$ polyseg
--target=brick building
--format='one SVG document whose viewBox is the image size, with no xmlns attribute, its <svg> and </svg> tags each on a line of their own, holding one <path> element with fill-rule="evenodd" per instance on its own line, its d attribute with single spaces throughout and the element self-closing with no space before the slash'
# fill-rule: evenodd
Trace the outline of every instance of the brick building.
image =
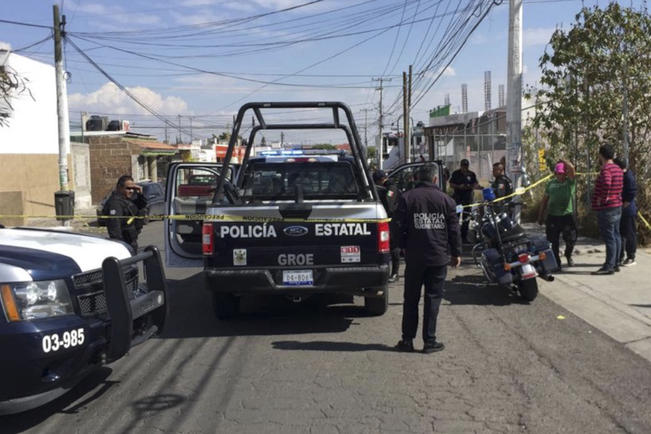
<svg viewBox="0 0 651 434">
<path fill-rule="evenodd" d="M 176 155 L 178 151 L 176 147 L 159 142 L 151 136 L 122 131 L 114 132 L 100 131 L 102 132 L 85 132 L 83 137 L 74 135 L 73 139 L 89 143 L 91 182 L 91 195 L 93 203 L 98 203 L 113 189 L 118 178 L 123 174 L 131 175 L 136 182 L 147 179 L 158 182 L 160 175 L 165 173 L 168 161 Z"/>
</svg>

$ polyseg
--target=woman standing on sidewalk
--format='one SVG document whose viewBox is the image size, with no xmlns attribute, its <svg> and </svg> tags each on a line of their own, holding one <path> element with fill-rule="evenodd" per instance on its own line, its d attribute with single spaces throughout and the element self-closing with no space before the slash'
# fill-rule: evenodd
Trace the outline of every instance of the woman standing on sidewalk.
<svg viewBox="0 0 651 434">
<path fill-rule="evenodd" d="M 561 261 L 559 251 L 560 237 L 562 233 L 565 244 L 565 255 L 569 267 L 574 265 L 572 255 L 577 237 L 577 232 L 574 213 L 574 200 L 576 187 L 575 172 L 574 166 L 566 160 L 560 160 L 555 166 L 554 170 L 555 176 L 547 185 L 539 213 L 538 224 L 543 225 L 545 210 L 550 209 L 546 221 L 546 236 L 552 247 L 560 271 Z"/>
</svg>

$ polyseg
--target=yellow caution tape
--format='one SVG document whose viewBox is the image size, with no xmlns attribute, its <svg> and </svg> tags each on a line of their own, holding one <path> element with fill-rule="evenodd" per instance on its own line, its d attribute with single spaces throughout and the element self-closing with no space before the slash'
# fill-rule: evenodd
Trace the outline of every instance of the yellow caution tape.
<svg viewBox="0 0 651 434">
<path fill-rule="evenodd" d="M 647 220 L 644 217 L 641 213 L 639 210 L 637 214 L 644 223 L 646 225 L 647 229 L 651 230 L 651 226 Z"/>
<path fill-rule="evenodd" d="M 347 223 L 380 223 L 392 221 L 390 218 L 379 219 L 367 218 L 329 218 L 309 219 L 294 218 L 251 216 L 221 215 L 191 214 L 191 215 L 180 214 L 178 215 L 121 216 L 67 215 L 0 215 L 0 219 L 5 218 L 53 218 L 64 220 L 105 219 L 127 219 L 127 224 L 131 224 L 135 219 L 165 219 L 183 221 L 194 221 L 199 220 L 213 222 L 243 222 L 266 223 L 278 222 L 293 223 L 328 223 L 332 222 Z M 496 203 L 517 196 L 522 195 L 553 177 L 552 173 L 535 182 L 527 187 L 519 187 L 511 194 L 497 198 L 488 203 Z M 647 228 L 651 230 L 651 224 L 646 220 L 639 210 L 638 215 Z M 457 206 L 457 208 L 469 208 L 482 205 L 482 202 Z M 599 172 L 576 172 L 576 175 L 597 175 Z"/>
<path fill-rule="evenodd" d="M 508 195 L 497 198 L 488 203 L 494 203 L 508 199 L 517 196 L 525 194 L 529 190 L 534 188 L 553 177 L 555 174 L 548 174 L 548 175 L 540 179 L 527 187 L 519 187 L 512 193 Z M 576 172 L 575 175 L 598 175 L 600 172 Z M 484 203 L 482 202 L 461 206 L 464 208 L 468 208 L 481 205 Z"/>
<path fill-rule="evenodd" d="M 517 196 L 524 194 L 529 190 L 550 179 L 554 174 L 549 174 L 525 188 L 526 187 L 519 187 L 512 193 L 508 195 L 497 198 L 488 203 L 495 203 Z M 470 208 L 475 206 L 479 206 L 483 204 L 483 202 L 475 203 L 461 206 L 464 208 Z"/>
</svg>

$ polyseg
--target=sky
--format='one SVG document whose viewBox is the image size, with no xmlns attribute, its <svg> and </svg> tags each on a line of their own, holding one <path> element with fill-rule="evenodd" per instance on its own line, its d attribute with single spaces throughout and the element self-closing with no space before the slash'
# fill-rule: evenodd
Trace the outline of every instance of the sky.
<svg viewBox="0 0 651 434">
<path fill-rule="evenodd" d="M 362 137 L 366 126 L 368 137 L 377 134 L 381 77 L 385 131 L 393 127 L 402 113 L 402 73 L 412 65 L 412 121 L 428 123 L 429 110 L 443 104 L 448 94 L 452 112 L 461 111 L 461 83 L 468 84 L 468 111 L 484 110 L 484 71 L 491 71 L 491 107 L 498 106 L 498 85 L 506 85 L 508 24 L 508 0 L 500 3 L 482 0 L 161 0 L 154 2 L 146 0 L 61 0 L 57 2 L 67 19 L 65 52 L 70 113 L 72 130 L 79 127 L 81 112 L 129 120 L 134 131 L 165 137 L 163 118 L 181 130 L 167 129 L 169 140 L 206 137 L 226 131 L 240 105 L 248 101 L 335 100 L 346 102 L 352 109 Z M 569 29 L 582 6 L 608 6 L 605 0 L 523 0 L 523 58 L 524 84 L 535 85 L 540 76 L 538 63 L 555 28 Z M 0 42 L 9 43 L 19 54 L 53 65 L 53 40 L 28 47 L 51 35 L 52 3 L 40 0 L 1 0 L 0 19 L 23 24 L 0 23 Z M 288 137 L 305 142 L 337 142 L 345 139 L 316 133 L 309 137 Z M 323 113 L 303 112 L 290 115 L 295 119 L 322 120 Z M 644 1 L 621 1 L 622 6 L 643 7 Z M 119 87 L 125 87 L 141 104 L 136 103 Z"/>
</svg>

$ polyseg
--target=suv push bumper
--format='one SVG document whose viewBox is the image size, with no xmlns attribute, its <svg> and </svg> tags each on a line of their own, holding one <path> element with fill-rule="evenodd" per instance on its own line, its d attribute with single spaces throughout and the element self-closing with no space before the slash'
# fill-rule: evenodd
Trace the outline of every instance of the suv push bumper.
<svg viewBox="0 0 651 434">
<path fill-rule="evenodd" d="M 206 269 L 207 288 L 218 293 L 243 294 L 265 294 L 296 295 L 322 293 L 343 293 L 353 295 L 372 295 L 373 291 L 381 290 L 387 285 L 389 274 L 389 267 L 387 263 L 379 265 L 350 267 L 316 267 L 312 268 L 314 275 L 314 284 L 302 286 L 282 285 L 282 279 L 283 269 Z M 292 268 L 293 271 L 301 268 Z"/>
<path fill-rule="evenodd" d="M 143 342 L 163 328 L 168 311 L 166 282 L 159 252 L 155 247 L 147 247 L 144 252 L 124 260 L 109 257 L 103 262 L 104 290 L 110 319 L 89 318 L 73 315 L 12 323 L 0 335 L 0 344 L 6 348 L 13 348 L 0 361 L 0 383 L 4 393 L 0 393 L 0 415 L 22 412 L 35 408 L 55 399 L 70 390 L 95 367 L 116 360 L 125 354 L 130 348 Z M 64 331 L 83 329 L 86 341 L 82 346 L 72 347 L 55 352 L 44 353 L 41 347 L 43 336 L 54 334 L 62 335 Z M 124 275 L 122 267 L 142 261 L 146 279 L 146 291 L 133 298 L 127 293 Z"/>
<path fill-rule="evenodd" d="M 126 354 L 131 347 L 140 344 L 161 331 L 168 315 L 167 288 L 160 254 L 157 248 L 149 246 L 143 252 L 125 260 L 119 260 L 113 257 L 106 258 L 102 265 L 104 276 L 106 302 L 111 320 L 111 325 L 106 355 L 108 362 L 116 360 Z M 144 273 L 148 290 L 145 294 L 136 298 L 130 298 L 126 288 L 123 267 L 143 260 Z M 134 321 L 151 313 L 149 321 L 145 321 L 134 330 Z"/>
</svg>

